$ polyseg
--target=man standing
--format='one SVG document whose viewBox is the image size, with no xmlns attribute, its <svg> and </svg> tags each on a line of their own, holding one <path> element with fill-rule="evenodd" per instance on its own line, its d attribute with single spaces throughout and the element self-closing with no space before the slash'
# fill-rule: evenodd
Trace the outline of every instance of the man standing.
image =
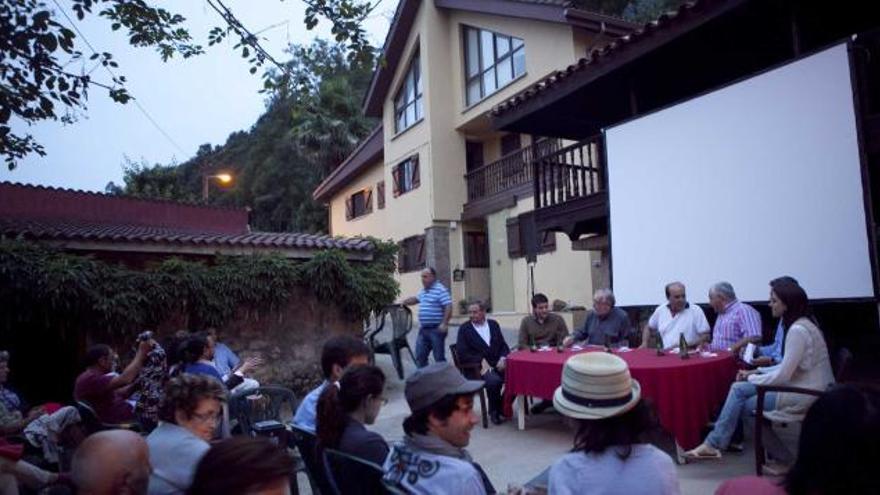
<svg viewBox="0 0 880 495">
<path fill-rule="evenodd" d="M 428 267 L 421 271 L 421 280 L 424 288 L 416 296 L 405 299 L 402 304 L 409 305 L 419 304 L 419 311 L 418 316 L 420 328 L 416 343 L 416 363 L 419 368 L 428 365 L 428 356 L 433 350 L 434 362 L 445 362 L 445 341 L 448 331 L 448 324 L 452 314 L 452 300 L 448 289 L 436 279 L 436 272 L 434 268 Z"/>
<path fill-rule="evenodd" d="M 485 383 L 489 404 L 489 411 L 492 422 L 497 425 L 504 421 L 501 412 L 502 401 L 501 392 L 504 381 L 504 371 L 506 367 L 506 356 L 511 352 L 502 334 L 499 324 L 494 320 L 486 319 L 486 308 L 483 302 L 479 301 L 469 304 L 468 309 L 470 320 L 459 327 L 456 346 L 459 360 L 462 365 L 472 366 L 475 371 L 474 375 L 466 378 L 481 378 Z M 481 365 L 485 361 L 487 369 L 481 369 Z"/>
<path fill-rule="evenodd" d="M 695 346 L 709 339 L 710 333 L 710 327 L 703 311 L 699 306 L 688 304 L 686 297 L 686 288 L 682 282 L 673 282 L 665 285 L 665 292 L 667 299 L 667 304 L 658 306 L 651 316 L 643 332 L 643 337 L 641 347 L 647 347 L 651 332 L 658 332 L 664 349 L 671 349 L 678 346 L 680 335 L 684 335 L 688 346 Z"/>
<path fill-rule="evenodd" d="M 708 294 L 710 305 L 718 314 L 712 335 L 711 350 L 728 350 L 738 355 L 748 343 L 759 343 L 762 337 L 760 313 L 752 307 L 739 301 L 731 284 L 727 282 L 718 282 L 711 287 Z"/>
<path fill-rule="evenodd" d="M 72 461 L 71 475 L 81 495 L 146 495 L 151 469 L 148 447 L 144 439 L 136 433 L 125 430 L 109 430 L 96 433 L 86 438 L 74 454 Z"/>
<path fill-rule="evenodd" d="M 628 315 L 621 309 L 615 307 L 615 298 L 613 292 L 608 289 L 599 289 L 593 295 L 593 311 L 587 316 L 583 328 L 565 339 L 565 345 L 569 346 L 577 342 L 583 342 L 593 345 L 604 345 L 608 343 L 616 346 L 626 342 L 630 332 L 630 321 Z"/>
<path fill-rule="evenodd" d="M 137 377 L 147 357 L 155 342 L 150 339 L 139 342 L 136 355 L 129 365 L 118 375 L 109 374 L 115 369 L 118 357 L 109 346 L 102 344 L 95 345 L 88 350 L 86 356 L 86 370 L 77 377 L 74 389 L 74 398 L 79 401 L 87 402 L 94 410 L 100 421 L 107 423 L 122 423 L 134 421 L 133 407 L 127 403 L 119 390 L 132 383 Z"/>
<path fill-rule="evenodd" d="M 522 319 L 519 331 L 518 346 L 521 350 L 527 348 L 531 345 L 542 346 L 546 345 L 554 347 L 563 344 L 564 340 L 568 335 L 568 330 L 565 321 L 559 316 L 550 312 L 548 299 L 543 293 L 538 293 L 533 296 L 531 301 L 532 313 Z"/>
<path fill-rule="evenodd" d="M 480 466 L 476 464 L 464 448 L 469 444 L 470 432 L 479 420 L 473 409 L 473 395 L 484 386 L 482 381 L 466 380 L 453 366 L 440 362 L 419 369 L 406 379 L 405 396 L 412 414 L 402 422 L 405 435 L 402 442 L 394 445 L 383 466 L 385 479 L 402 486 L 406 493 L 441 495 L 482 495 L 496 491 Z"/>
</svg>

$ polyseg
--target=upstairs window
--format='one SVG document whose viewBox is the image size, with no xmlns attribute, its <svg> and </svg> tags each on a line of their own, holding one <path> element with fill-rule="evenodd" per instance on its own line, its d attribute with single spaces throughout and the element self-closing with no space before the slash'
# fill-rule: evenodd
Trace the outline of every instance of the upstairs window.
<svg viewBox="0 0 880 495">
<path fill-rule="evenodd" d="M 396 197 L 419 187 L 420 183 L 420 176 L 418 154 L 413 156 L 396 165 L 392 169 L 393 196 Z"/>
<path fill-rule="evenodd" d="M 394 109 L 395 107 L 395 132 L 399 133 L 407 129 L 423 119 L 424 115 L 423 102 L 423 92 L 421 75 L 420 70 L 420 57 L 417 52 L 413 57 L 402 84 L 395 98 Z"/>
<path fill-rule="evenodd" d="M 346 199 L 346 219 L 351 220 L 368 214 L 372 212 L 372 189 L 364 189 L 353 194 Z"/>
<path fill-rule="evenodd" d="M 515 79 L 525 74 L 525 52 L 523 40 L 518 38 L 466 26 L 463 33 L 465 51 L 466 98 L 467 106 L 471 106 L 509 84 Z"/>
</svg>

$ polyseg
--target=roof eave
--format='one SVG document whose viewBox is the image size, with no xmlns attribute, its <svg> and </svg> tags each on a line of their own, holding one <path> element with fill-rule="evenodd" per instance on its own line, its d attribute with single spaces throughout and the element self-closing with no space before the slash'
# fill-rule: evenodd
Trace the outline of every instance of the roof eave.
<svg viewBox="0 0 880 495">
<path fill-rule="evenodd" d="M 314 190 L 312 196 L 318 202 L 328 202 L 332 196 L 348 183 L 348 179 L 357 175 L 368 165 L 384 157 L 384 141 L 383 126 L 379 125 L 366 137 L 360 143 Z"/>
</svg>

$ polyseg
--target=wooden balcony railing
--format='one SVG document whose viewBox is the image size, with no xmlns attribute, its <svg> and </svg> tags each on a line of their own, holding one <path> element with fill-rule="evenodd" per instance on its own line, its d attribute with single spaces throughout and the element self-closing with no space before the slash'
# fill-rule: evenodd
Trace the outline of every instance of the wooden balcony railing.
<svg viewBox="0 0 880 495">
<path fill-rule="evenodd" d="M 538 157 L 552 153 L 560 148 L 562 143 L 557 139 L 543 139 L 531 145 L 524 147 L 506 155 L 495 161 L 468 172 L 465 176 L 469 202 L 480 200 L 515 188 L 533 181 L 533 171 L 532 162 Z"/>
<path fill-rule="evenodd" d="M 533 174 L 535 209 L 545 208 L 583 197 L 590 196 L 604 190 L 604 180 L 605 168 L 601 156 L 601 136 L 597 135 L 568 146 L 538 155 L 535 161 Z"/>
</svg>

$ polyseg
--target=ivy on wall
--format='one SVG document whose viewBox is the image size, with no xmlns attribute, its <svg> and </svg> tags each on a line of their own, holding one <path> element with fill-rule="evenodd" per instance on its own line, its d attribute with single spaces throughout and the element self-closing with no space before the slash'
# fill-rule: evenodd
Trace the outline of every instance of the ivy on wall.
<svg viewBox="0 0 880 495">
<path fill-rule="evenodd" d="M 393 277 L 396 249 L 394 244 L 374 240 L 374 259 L 369 262 L 350 262 L 337 250 L 318 250 L 312 259 L 305 261 L 288 260 L 276 255 L 258 255 L 216 258 L 210 263 L 171 258 L 140 271 L 25 241 L 0 238 L 0 299 L 3 316 L 0 320 L 0 331 L 14 331 L 16 327 L 27 328 L 42 327 L 88 328 L 128 334 L 153 327 L 181 310 L 195 326 L 222 326 L 241 308 L 260 311 L 281 308 L 299 288 L 311 291 L 318 300 L 335 303 L 351 319 L 363 319 L 372 310 L 393 302 L 400 291 Z"/>
</svg>

